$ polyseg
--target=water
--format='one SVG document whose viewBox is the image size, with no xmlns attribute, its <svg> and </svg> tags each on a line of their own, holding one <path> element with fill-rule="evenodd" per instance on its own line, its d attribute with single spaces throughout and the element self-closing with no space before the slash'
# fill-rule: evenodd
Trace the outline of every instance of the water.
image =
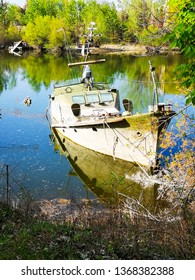
<svg viewBox="0 0 195 280">
<path fill-rule="evenodd" d="M 101 172 L 102 166 L 97 164 L 97 168 L 93 169 L 94 176 L 91 177 L 85 173 L 85 179 L 80 178 L 76 175 L 83 173 L 80 166 L 73 167 L 80 169 L 75 173 L 70 161 L 59 152 L 59 147 L 55 147 L 50 138 L 51 132 L 45 115 L 48 103 L 48 97 L 52 92 L 54 82 L 61 83 L 67 78 L 73 78 L 67 65 L 68 61 L 66 57 L 55 57 L 51 55 L 46 55 L 38 56 L 31 54 L 27 54 L 21 57 L 16 56 L 2 52 L 0 55 L 1 62 L 0 69 L 0 111 L 2 115 L 0 121 L 0 174 L 5 174 L 5 164 L 9 165 L 9 174 L 11 188 L 16 193 L 24 187 L 34 199 L 40 199 L 69 198 L 79 200 L 86 197 L 91 198 L 100 197 L 100 185 L 92 184 L 94 178 L 98 179 L 103 177 Z M 114 87 L 118 88 L 121 94 L 120 99 L 129 98 L 133 101 L 134 107 L 134 112 L 146 112 L 148 105 L 152 103 L 152 86 L 148 62 L 149 58 L 156 67 L 156 75 L 158 86 L 161 91 L 160 101 L 165 101 L 170 100 L 174 102 L 179 100 L 180 105 L 184 103 L 184 96 L 178 95 L 173 83 L 174 76 L 173 71 L 175 65 L 182 62 L 182 57 L 176 56 L 138 57 L 119 55 L 105 55 L 100 58 L 106 58 L 106 64 L 94 65 L 92 69 L 97 81 L 108 81 Z M 109 185 L 108 182 L 113 186 L 114 182 L 107 178 L 99 184 L 104 187 Z M 28 107 L 24 105 L 24 100 L 28 95 L 32 100 L 32 105 Z M 5 186 L 5 176 L 1 176 L 1 187 Z M 108 170 L 106 173 L 115 176 L 117 172 Z M 109 191 L 107 196 L 111 195 L 112 191 Z M 104 191 L 101 188 L 101 195 Z M 88 181 L 85 180 L 87 175 Z"/>
</svg>

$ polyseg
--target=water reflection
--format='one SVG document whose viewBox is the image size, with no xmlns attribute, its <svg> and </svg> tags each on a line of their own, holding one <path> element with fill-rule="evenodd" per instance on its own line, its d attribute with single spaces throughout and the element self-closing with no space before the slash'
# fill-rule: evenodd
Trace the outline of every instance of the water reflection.
<svg viewBox="0 0 195 280">
<path fill-rule="evenodd" d="M 138 181 L 134 182 L 134 175 L 137 171 L 141 176 L 141 171 L 136 164 L 125 162 L 121 160 L 110 157 L 85 148 L 78 145 L 66 138 L 62 138 L 64 137 L 53 128 L 50 136 L 54 144 L 54 150 L 59 152 L 61 156 L 65 156 L 67 158 L 75 173 L 81 180 L 84 183 L 85 187 L 95 194 L 102 203 L 107 206 L 114 206 L 124 200 L 126 196 L 129 196 L 137 199 L 150 209 L 155 207 L 156 199 L 156 186 L 150 182 L 144 185 Z"/>
<path fill-rule="evenodd" d="M 148 60 L 150 59 L 156 68 L 156 78 L 159 79 L 159 87 L 164 88 L 166 93 L 172 93 L 176 91 L 172 82 L 174 77 L 174 71 L 175 64 L 180 64 L 183 59 L 181 56 L 167 56 L 145 57 L 136 57 L 124 55 L 103 55 L 106 59 L 106 63 L 101 65 L 94 65 L 93 69 L 96 74 L 97 80 L 108 81 L 113 84 L 117 84 L 121 85 L 124 81 L 128 82 L 131 81 L 135 83 L 139 89 L 140 81 L 142 87 L 151 83 L 149 69 Z M 47 89 L 51 84 L 51 83 L 63 81 L 79 75 L 80 70 L 74 70 L 77 72 L 70 72 L 68 65 L 69 62 L 67 57 L 56 57 L 48 54 L 42 55 L 31 54 L 21 57 L 15 57 L 2 51 L 0 54 L 1 63 L 0 70 L 0 92 L 9 87 L 15 87 L 18 85 L 17 76 L 18 71 L 21 71 L 23 78 L 28 81 L 29 86 L 39 93 L 40 88 L 43 84 Z M 125 89 L 130 95 L 134 90 L 128 85 Z M 74 56 L 72 58 L 73 62 L 83 58 Z M 93 58 L 97 58 L 97 56 L 93 56 Z"/>
</svg>

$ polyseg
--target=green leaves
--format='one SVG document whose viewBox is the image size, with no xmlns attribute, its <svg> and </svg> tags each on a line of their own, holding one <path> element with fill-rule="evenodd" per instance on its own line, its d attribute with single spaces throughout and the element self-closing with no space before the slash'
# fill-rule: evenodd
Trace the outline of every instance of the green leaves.
<svg viewBox="0 0 195 280">
<path fill-rule="evenodd" d="M 52 48 L 61 46 L 64 44 L 65 38 L 64 31 L 63 33 L 64 24 L 63 20 L 54 17 L 46 16 L 37 16 L 34 21 L 35 22 L 29 22 L 26 27 L 25 35 L 24 35 L 23 39 L 27 41 L 30 45 L 42 48 Z M 62 32 L 58 32 L 61 28 Z"/>
<path fill-rule="evenodd" d="M 195 105 L 195 14 L 192 8 L 194 4 L 194 0 L 181 0 L 176 4 L 175 0 L 170 0 L 168 5 L 176 5 L 177 10 L 176 17 L 176 21 L 174 25 L 173 31 L 171 33 L 168 38 L 171 42 L 171 46 L 172 48 L 176 47 L 180 48 L 181 52 L 187 59 L 187 64 L 181 65 L 177 68 L 177 77 L 180 82 L 181 86 L 185 88 L 186 96 L 186 101 L 188 104 L 192 102 L 193 105 Z"/>
</svg>

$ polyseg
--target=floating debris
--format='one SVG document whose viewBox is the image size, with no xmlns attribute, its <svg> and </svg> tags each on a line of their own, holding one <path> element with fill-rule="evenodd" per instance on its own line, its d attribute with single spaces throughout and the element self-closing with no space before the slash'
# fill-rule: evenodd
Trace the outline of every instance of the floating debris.
<svg viewBox="0 0 195 280">
<path fill-rule="evenodd" d="M 23 102 L 26 106 L 30 106 L 32 103 L 32 101 L 30 97 L 26 97 Z"/>
</svg>

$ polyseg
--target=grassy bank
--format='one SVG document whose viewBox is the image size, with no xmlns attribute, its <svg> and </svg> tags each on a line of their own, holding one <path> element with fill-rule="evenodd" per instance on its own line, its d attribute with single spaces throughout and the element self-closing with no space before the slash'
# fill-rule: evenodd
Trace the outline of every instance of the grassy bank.
<svg viewBox="0 0 195 280">
<path fill-rule="evenodd" d="M 130 219 L 128 212 L 120 209 L 107 211 L 97 211 L 95 212 L 85 208 L 80 210 L 79 216 L 74 216 L 68 221 L 64 220 L 59 223 L 48 221 L 43 217 L 38 216 L 32 213 L 25 213 L 20 210 L 15 210 L 2 203 L 0 205 L 0 259 L 35 259 L 47 259 L 51 260 L 66 259 L 91 259 L 95 260 L 100 259 L 195 259 L 195 224 L 183 220 L 165 221 L 157 221 L 142 217 L 138 218 Z"/>
</svg>

